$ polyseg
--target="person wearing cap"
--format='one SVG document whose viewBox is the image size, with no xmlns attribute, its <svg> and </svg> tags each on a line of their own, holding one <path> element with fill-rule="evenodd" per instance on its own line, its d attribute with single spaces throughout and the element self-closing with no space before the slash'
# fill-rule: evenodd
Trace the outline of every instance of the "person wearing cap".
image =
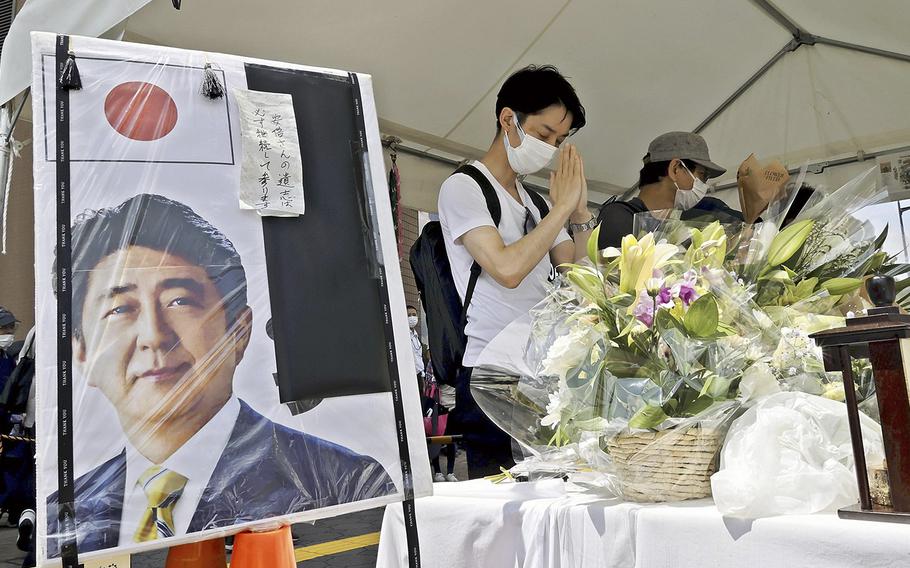
<svg viewBox="0 0 910 568">
<path fill-rule="evenodd" d="M 0 306 L 0 395 L 4 392 L 7 383 L 17 363 L 18 356 L 24 342 L 15 340 L 15 333 L 18 327 L 19 321 L 12 312 Z M 4 510 L 7 514 L 7 521 L 10 526 L 16 526 L 22 508 L 16 504 L 20 499 L 15 485 L 6 473 L 8 466 L 3 459 L 4 453 L 0 450 L 0 516 Z M 5 405 L 0 405 L 0 433 L 9 434 L 13 425 L 10 419 L 10 413 Z M 13 444 L 7 441 L 7 453 Z"/>
<path fill-rule="evenodd" d="M 742 221 L 742 214 L 728 206 L 718 198 L 707 197 L 707 180 L 722 175 L 726 170 L 711 160 L 706 142 L 700 135 L 688 132 L 669 132 L 659 136 L 650 143 L 647 153 L 644 157 L 639 179 L 639 195 L 628 201 L 609 201 L 601 207 L 598 218 L 600 228 L 598 245 L 601 249 L 620 246 L 623 237 L 633 232 L 634 216 L 638 213 L 675 209 L 683 210 L 682 219 L 730 222 L 736 220 Z"/>
<path fill-rule="evenodd" d="M 18 355 L 24 342 L 15 340 L 15 333 L 18 327 L 19 321 L 12 312 L 0 306 L 0 392 L 2 392 L 4 384 L 12 371 L 15 367 Z"/>
</svg>

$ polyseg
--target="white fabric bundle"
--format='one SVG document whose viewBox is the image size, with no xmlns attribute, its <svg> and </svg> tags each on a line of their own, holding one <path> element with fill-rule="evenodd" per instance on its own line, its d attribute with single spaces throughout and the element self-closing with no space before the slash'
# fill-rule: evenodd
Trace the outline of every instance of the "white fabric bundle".
<svg viewBox="0 0 910 568">
<path fill-rule="evenodd" d="M 721 456 L 721 468 L 711 479 L 715 503 L 721 514 L 734 517 L 757 518 L 785 514 L 810 514 L 823 511 L 830 511 L 858 502 L 858 494 L 846 407 L 843 403 L 799 392 L 782 392 L 764 398 L 732 423 Z M 867 466 L 873 466 L 885 460 L 880 426 L 870 418 L 860 413 Z"/>
</svg>

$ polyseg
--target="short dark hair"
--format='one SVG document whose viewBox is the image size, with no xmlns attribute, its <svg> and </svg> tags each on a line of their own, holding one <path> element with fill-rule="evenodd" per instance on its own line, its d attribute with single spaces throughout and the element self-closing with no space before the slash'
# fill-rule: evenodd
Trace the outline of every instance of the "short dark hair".
<svg viewBox="0 0 910 568">
<path fill-rule="evenodd" d="M 419 312 L 419 310 L 414 306 L 410 304 L 407 304 L 406 307 L 406 309 L 414 309 L 414 310 Z"/>
<path fill-rule="evenodd" d="M 572 116 L 571 132 L 575 132 L 583 127 L 586 123 L 585 110 L 575 90 L 565 77 L 552 65 L 530 65 L 513 73 L 503 84 L 497 96 L 496 107 L 496 116 L 497 132 L 500 128 L 499 117 L 503 108 L 508 107 L 519 113 L 519 121 L 523 122 L 527 115 L 536 114 L 554 105 L 563 105 Z"/>
<path fill-rule="evenodd" d="M 668 169 L 672 160 L 667 161 L 653 162 L 645 164 L 640 170 L 638 188 L 648 185 L 659 182 L 661 177 L 666 177 L 668 173 Z M 682 161 L 690 171 L 694 172 L 697 164 L 691 160 L 683 159 Z"/>
<path fill-rule="evenodd" d="M 91 272 L 107 256 L 131 246 L 140 246 L 178 256 L 188 262 L 204 269 L 222 297 L 229 326 L 233 324 L 247 305 L 247 286 L 245 273 L 240 256 L 231 242 L 225 235 L 185 204 L 154 194 L 139 194 L 116 206 L 98 210 L 87 210 L 77 217 L 72 227 L 71 239 L 72 255 L 72 316 L 75 334 L 81 334 L 83 306 Z"/>
</svg>

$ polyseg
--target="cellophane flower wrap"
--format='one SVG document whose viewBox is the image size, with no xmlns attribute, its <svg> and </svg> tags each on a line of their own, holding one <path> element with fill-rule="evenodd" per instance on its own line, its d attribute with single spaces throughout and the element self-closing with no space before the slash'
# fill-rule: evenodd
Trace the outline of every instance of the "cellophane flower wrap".
<svg viewBox="0 0 910 568">
<path fill-rule="evenodd" d="M 723 228 L 717 223 L 691 232 L 687 247 L 658 240 L 651 234 L 624 237 L 621 249 L 595 250 L 596 234 L 592 236 L 588 262 L 570 266 L 545 301 L 534 310 L 526 359 L 531 372 L 521 379 L 509 396 L 513 405 L 510 432 L 536 458 L 531 462 L 535 469 L 560 472 L 597 471 L 600 475 L 599 483 L 628 495 L 635 487 L 634 476 L 619 474 L 610 440 L 631 432 L 662 433 L 659 444 L 667 444 L 675 433 L 699 437 L 703 431 L 711 440 L 708 461 L 713 461 L 724 427 L 741 403 L 740 388 L 744 373 L 763 353 L 751 346 L 762 340 L 763 330 L 747 288 L 724 268 L 728 242 Z M 712 469 L 697 474 L 706 483 Z M 758 383 L 751 388 L 755 393 L 766 387 Z M 634 461 L 634 456 L 625 456 L 626 465 Z"/>
<path fill-rule="evenodd" d="M 870 223 L 859 221 L 851 214 L 884 198 L 870 170 L 833 192 L 816 191 L 798 215 L 784 223 L 789 204 L 775 206 L 762 224 L 734 226 L 680 221 L 670 216 L 643 224 L 652 230 L 626 236 L 618 249 L 597 250 L 597 232 L 590 237 L 586 262 L 567 266 L 549 294 L 531 313 L 531 328 L 525 355 L 527 370 L 519 380 L 500 382 L 492 404 L 483 379 L 471 386 L 485 410 L 515 438 L 529 457 L 516 471 L 583 474 L 589 482 L 638 501 L 672 500 L 706 496 L 717 453 L 729 422 L 744 405 L 786 389 L 843 400 L 841 377 L 824 372 L 820 351 L 808 337 L 813 332 L 844 324 L 844 318 L 869 306 L 860 291 L 865 277 L 872 274 L 904 275 L 909 269 L 881 251 L 887 232 L 876 235 Z M 855 369 L 861 400 L 874 403 L 874 388 L 868 366 L 860 361 Z M 908 292 L 905 280 L 898 283 L 902 300 Z"/>
</svg>

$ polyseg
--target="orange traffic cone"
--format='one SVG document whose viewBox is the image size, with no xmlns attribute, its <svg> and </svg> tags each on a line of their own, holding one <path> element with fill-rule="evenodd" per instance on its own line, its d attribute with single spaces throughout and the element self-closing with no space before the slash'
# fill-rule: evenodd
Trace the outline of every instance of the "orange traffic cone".
<svg viewBox="0 0 910 568">
<path fill-rule="evenodd" d="M 226 568 L 225 538 L 216 538 L 208 540 L 171 547 L 169 550 L 165 567 L 170 568 Z"/>
<path fill-rule="evenodd" d="M 290 526 L 285 526 L 276 530 L 261 532 L 246 532 L 235 535 L 234 546 L 231 562 L 231 568 L 296 568 L 296 563 Z"/>
</svg>

